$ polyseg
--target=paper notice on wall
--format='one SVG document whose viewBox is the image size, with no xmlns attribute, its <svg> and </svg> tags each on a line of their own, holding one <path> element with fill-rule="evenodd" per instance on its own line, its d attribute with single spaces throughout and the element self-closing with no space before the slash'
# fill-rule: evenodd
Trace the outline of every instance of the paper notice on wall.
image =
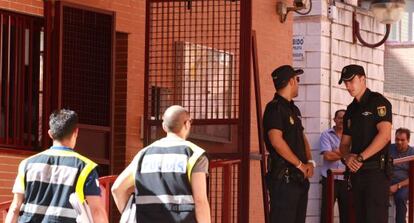
<svg viewBox="0 0 414 223">
<path fill-rule="evenodd" d="M 302 36 L 293 36 L 293 60 L 296 61 L 300 61 L 304 60 L 304 37 Z"/>
</svg>

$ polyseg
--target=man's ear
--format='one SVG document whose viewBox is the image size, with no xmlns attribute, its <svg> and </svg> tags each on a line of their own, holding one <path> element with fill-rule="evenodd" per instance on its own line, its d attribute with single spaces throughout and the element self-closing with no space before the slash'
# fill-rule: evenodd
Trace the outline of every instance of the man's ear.
<svg viewBox="0 0 414 223">
<path fill-rule="evenodd" d="M 168 132 L 168 128 L 166 126 L 164 122 L 162 122 L 162 130 L 163 128 L 164 132 Z"/>
<path fill-rule="evenodd" d="M 52 132 L 49 128 L 48 133 L 49 137 L 53 140 Z"/>
<path fill-rule="evenodd" d="M 289 84 L 292 85 L 294 85 L 294 79 L 292 78 L 289 79 Z"/>
<path fill-rule="evenodd" d="M 78 127 L 76 128 L 75 129 L 73 133 L 74 136 L 77 137 L 79 132 L 79 128 Z"/>
</svg>

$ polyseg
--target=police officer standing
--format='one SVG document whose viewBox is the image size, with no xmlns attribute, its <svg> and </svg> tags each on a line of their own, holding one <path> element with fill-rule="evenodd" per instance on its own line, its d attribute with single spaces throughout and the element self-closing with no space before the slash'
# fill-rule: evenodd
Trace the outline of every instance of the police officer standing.
<svg viewBox="0 0 414 223">
<path fill-rule="evenodd" d="M 87 158 L 82 156 L 74 151 L 78 134 L 78 116 L 74 111 L 63 109 L 51 114 L 49 120 L 49 129 L 48 134 L 53 140 L 53 146 L 46 150 L 24 160 L 20 163 L 17 177 L 13 189 L 14 197 L 5 221 L 6 223 L 19 222 L 55 222 L 76 223 L 77 213 L 69 202 L 69 197 L 73 192 L 77 195 L 80 202 L 87 202 L 91 211 L 92 217 L 94 222 L 108 222 L 106 211 L 100 196 L 101 192 L 99 187 L 97 169 L 96 171 L 97 164 Z"/>
<path fill-rule="evenodd" d="M 354 99 L 352 103 L 348 106 L 344 118 L 344 125 L 343 134 L 340 145 L 341 154 L 345 161 L 346 165 L 350 172 L 350 182 L 352 185 L 352 190 L 357 223 L 383 223 L 387 222 L 388 210 L 388 194 L 390 181 L 388 171 L 390 167 L 388 160 L 392 121 L 392 110 L 390 102 L 380 93 L 370 91 L 366 85 L 366 78 L 364 68 L 358 65 L 348 65 L 342 69 L 339 85 L 344 82 L 347 90 Z"/>
<path fill-rule="evenodd" d="M 315 164 L 311 157 L 310 146 L 304 132 L 301 120 L 301 114 L 299 109 L 294 103 L 292 99 L 298 96 L 299 80 L 299 75 L 303 73 L 302 69 L 294 70 L 290 65 L 283 65 L 274 70 L 271 75 L 277 92 L 272 100 L 267 105 L 263 116 L 264 136 L 266 146 L 270 154 L 268 174 L 268 187 L 270 191 L 271 205 L 270 217 L 272 223 L 304 223 L 306 219 L 306 213 L 308 197 L 309 183 L 308 178 L 313 176 Z"/>
<path fill-rule="evenodd" d="M 112 188 L 112 192 L 116 205 L 122 213 L 130 195 L 135 191 L 136 216 L 140 223 L 166 222 L 195 223 L 195 222 L 206 223 L 211 222 L 210 215 L 210 210 L 207 196 L 206 175 L 208 172 L 208 160 L 203 149 L 192 143 L 186 140 L 189 136 L 191 124 L 191 119 L 187 110 L 180 106 L 175 105 L 166 109 L 163 115 L 163 121 L 162 126 L 167 136 L 153 143 L 140 151 L 135 157 L 131 163 L 120 175 L 116 180 Z"/>
</svg>

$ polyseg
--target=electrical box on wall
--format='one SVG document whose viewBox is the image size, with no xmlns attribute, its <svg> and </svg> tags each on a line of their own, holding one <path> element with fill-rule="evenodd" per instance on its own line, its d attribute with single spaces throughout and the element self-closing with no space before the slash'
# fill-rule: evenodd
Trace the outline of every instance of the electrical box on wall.
<svg viewBox="0 0 414 223">
<path fill-rule="evenodd" d="M 338 11 L 336 6 L 335 5 L 332 5 L 328 6 L 328 18 L 334 21 L 338 19 Z"/>
</svg>

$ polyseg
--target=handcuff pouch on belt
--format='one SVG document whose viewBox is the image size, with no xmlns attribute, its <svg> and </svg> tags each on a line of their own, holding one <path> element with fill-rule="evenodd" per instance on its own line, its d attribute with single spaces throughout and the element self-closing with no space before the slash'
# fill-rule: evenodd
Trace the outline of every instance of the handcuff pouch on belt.
<svg viewBox="0 0 414 223">
<path fill-rule="evenodd" d="M 298 169 L 292 165 L 281 159 L 277 160 L 273 160 L 269 157 L 268 168 L 268 172 L 267 181 L 271 181 L 280 180 L 286 183 L 294 182 L 298 183 L 302 183 L 305 182 L 305 178 L 303 173 Z M 267 182 L 268 186 L 270 185 L 270 182 Z"/>
<path fill-rule="evenodd" d="M 384 154 L 382 154 L 379 160 L 364 162 L 360 169 L 361 171 L 366 170 L 376 170 L 374 169 L 384 170 L 384 172 L 387 176 L 387 177 L 391 178 L 393 170 L 393 159 L 391 156 Z"/>
</svg>

